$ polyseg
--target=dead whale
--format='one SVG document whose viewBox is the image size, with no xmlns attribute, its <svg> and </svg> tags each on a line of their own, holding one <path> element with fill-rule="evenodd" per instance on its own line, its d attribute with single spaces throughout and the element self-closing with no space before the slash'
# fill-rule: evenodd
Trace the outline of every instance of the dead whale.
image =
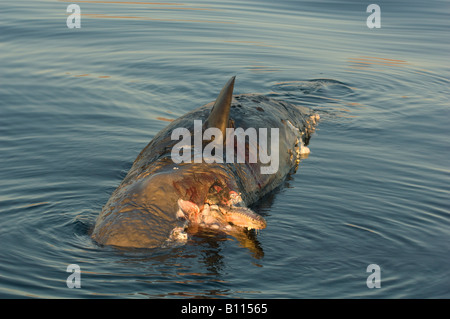
<svg viewBox="0 0 450 319">
<path fill-rule="evenodd" d="M 148 248 L 183 244 L 193 235 L 204 229 L 230 234 L 242 242 L 247 230 L 265 228 L 267 224 L 263 217 L 247 207 L 280 185 L 289 173 L 295 171 L 302 155 L 309 152 L 307 146 L 320 117 L 311 109 L 268 98 L 263 95 L 252 94 L 232 95 L 235 81 L 233 76 L 224 87 L 215 101 L 198 108 L 177 119 L 156 135 L 137 157 L 125 178 L 113 193 L 97 218 L 91 237 L 99 244 L 123 247 Z M 252 140 L 251 132 L 268 132 L 263 129 L 276 130 L 277 134 L 260 135 L 258 140 Z M 270 156 L 277 166 L 268 172 L 261 168 L 268 167 L 269 145 L 274 146 L 270 150 Z M 190 133 L 184 142 L 179 140 L 174 132 Z M 183 154 L 185 160 L 175 160 L 176 155 Z M 204 134 L 209 129 L 215 129 L 214 134 Z M 200 131 L 201 140 L 195 137 L 196 131 Z M 244 135 L 232 134 L 237 132 L 240 127 Z M 209 147 L 209 156 L 204 156 Z M 198 122 L 204 123 L 199 127 Z"/>
</svg>

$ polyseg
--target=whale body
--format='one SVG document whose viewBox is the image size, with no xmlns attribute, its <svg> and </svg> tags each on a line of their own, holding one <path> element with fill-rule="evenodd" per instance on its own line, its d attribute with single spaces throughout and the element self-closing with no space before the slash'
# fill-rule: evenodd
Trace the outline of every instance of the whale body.
<svg viewBox="0 0 450 319">
<path fill-rule="evenodd" d="M 98 244 L 122 247 L 147 248 L 184 244 L 190 237 L 203 230 L 222 232 L 242 239 L 249 230 L 266 228 L 267 221 L 247 207 L 280 185 L 290 173 L 295 172 L 302 156 L 309 153 L 308 144 L 320 117 L 313 110 L 256 94 L 232 95 L 236 77 L 232 77 L 224 87 L 215 101 L 198 108 L 175 120 L 157 134 L 139 154 L 125 178 L 113 193 L 99 215 L 91 236 Z M 252 145 L 249 140 L 245 140 L 246 153 L 243 161 L 236 151 L 234 160 L 224 156 L 223 161 L 207 162 L 205 158 L 199 161 L 181 162 L 173 160 L 174 149 L 181 141 L 173 138 L 174 129 L 183 128 L 194 134 L 194 122 L 200 120 L 204 123 L 201 129 L 204 133 L 208 128 L 215 128 L 224 133 L 225 140 L 217 139 L 218 146 L 226 146 L 234 142 L 236 150 L 237 144 L 233 136 L 226 137 L 226 129 L 233 128 L 276 129 L 278 133 L 277 140 L 272 136 L 266 136 L 266 145 L 276 145 L 276 149 L 271 150 L 271 156 L 277 156 L 277 170 L 269 174 L 263 173 L 262 167 L 267 167 L 267 161 L 263 163 L 258 156 L 256 161 L 250 161 L 251 152 L 260 151 L 262 144 Z M 196 157 L 194 145 L 186 145 L 185 152 L 191 150 L 192 159 Z M 203 141 L 202 146 L 212 141 Z"/>
</svg>

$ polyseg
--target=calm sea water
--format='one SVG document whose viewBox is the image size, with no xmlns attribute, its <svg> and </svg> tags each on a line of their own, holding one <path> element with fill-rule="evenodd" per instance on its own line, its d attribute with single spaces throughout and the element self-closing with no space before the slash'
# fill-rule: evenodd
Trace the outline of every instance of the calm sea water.
<svg viewBox="0 0 450 319">
<path fill-rule="evenodd" d="M 368 1 L 204 1 L 155 3 L 135 1 L 20 1 L 1 2 L 0 37 L 0 297 L 77 298 L 223 298 L 450 298 L 450 170 L 449 163 L 450 5 L 448 1 L 380 1 L 381 29 L 369 29 L 366 24 Z M 237 75 L 235 93 L 257 93 L 311 107 L 321 113 L 322 121 L 310 144 L 311 155 L 301 163 L 298 172 L 253 208 L 268 221 L 268 227 L 257 235 L 260 252 L 256 255 L 231 238 L 194 238 L 182 248 L 122 251 L 97 246 L 88 236 L 98 214 L 143 147 L 172 119 L 213 100 L 231 75 Z M 81 7 L 81 29 L 68 29 L 66 7 L 73 2 Z M 69 289 L 66 284 L 68 264 L 78 264 L 81 270 L 81 289 Z M 366 282 L 370 263 L 381 267 L 381 288 L 368 289 Z"/>
</svg>

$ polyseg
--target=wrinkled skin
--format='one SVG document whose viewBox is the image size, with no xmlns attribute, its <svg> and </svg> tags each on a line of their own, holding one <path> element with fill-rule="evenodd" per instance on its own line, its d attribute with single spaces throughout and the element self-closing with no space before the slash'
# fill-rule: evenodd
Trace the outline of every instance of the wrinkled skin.
<svg viewBox="0 0 450 319">
<path fill-rule="evenodd" d="M 171 140 L 171 133 L 173 129 L 180 127 L 188 128 L 192 133 L 194 120 L 206 120 L 213 103 L 201 107 L 174 121 L 157 135 L 139 155 L 125 178 L 112 195 L 100 214 L 92 233 L 92 237 L 98 244 L 126 247 L 146 248 L 175 245 L 186 242 L 188 236 L 205 229 L 226 233 L 238 239 L 243 246 L 250 247 L 248 230 L 266 228 L 266 221 L 247 207 L 281 184 L 287 175 L 296 170 L 302 153 L 309 153 L 307 145 L 319 118 L 310 109 L 276 101 L 261 95 L 234 95 L 230 112 L 230 126 L 248 128 L 279 128 L 279 170 L 273 174 L 261 174 L 260 169 L 263 163 L 189 163 L 175 164 L 171 159 L 171 150 L 178 140 Z"/>
</svg>

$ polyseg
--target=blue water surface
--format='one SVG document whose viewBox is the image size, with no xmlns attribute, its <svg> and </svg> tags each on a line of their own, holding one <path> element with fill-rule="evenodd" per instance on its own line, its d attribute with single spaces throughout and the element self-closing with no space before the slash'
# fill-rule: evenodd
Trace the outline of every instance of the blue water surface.
<svg viewBox="0 0 450 319">
<path fill-rule="evenodd" d="M 349 298 L 450 298 L 450 151 L 449 98 L 450 6 L 448 1 L 377 1 L 381 11 L 381 28 L 367 28 L 367 1 L 205 1 L 152 3 L 142 1 L 85 1 L 23 0 L 0 3 L 0 297 L 7 298 Z M 213 100 L 231 75 L 237 75 L 235 93 L 258 93 L 316 109 L 323 118 L 310 144 L 311 153 L 281 187 L 257 203 L 253 209 L 264 216 L 269 226 L 256 235 L 260 251 L 257 255 L 230 237 L 194 237 L 184 246 L 170 249 L 120 250 L 96 245 L 89 236 L 99 211 L 126 174 L 138 154 L 169 121 Z M 69 289 L 66 284 L 68 264 L 78 264 L 81 270 L 81 289 Z M 68 29 L 66 8 L 73 2 L 81 7 L 81 28 Z M 381 266 L 381 288 L 367 288 L 369 264 Z"/>
</svg>

